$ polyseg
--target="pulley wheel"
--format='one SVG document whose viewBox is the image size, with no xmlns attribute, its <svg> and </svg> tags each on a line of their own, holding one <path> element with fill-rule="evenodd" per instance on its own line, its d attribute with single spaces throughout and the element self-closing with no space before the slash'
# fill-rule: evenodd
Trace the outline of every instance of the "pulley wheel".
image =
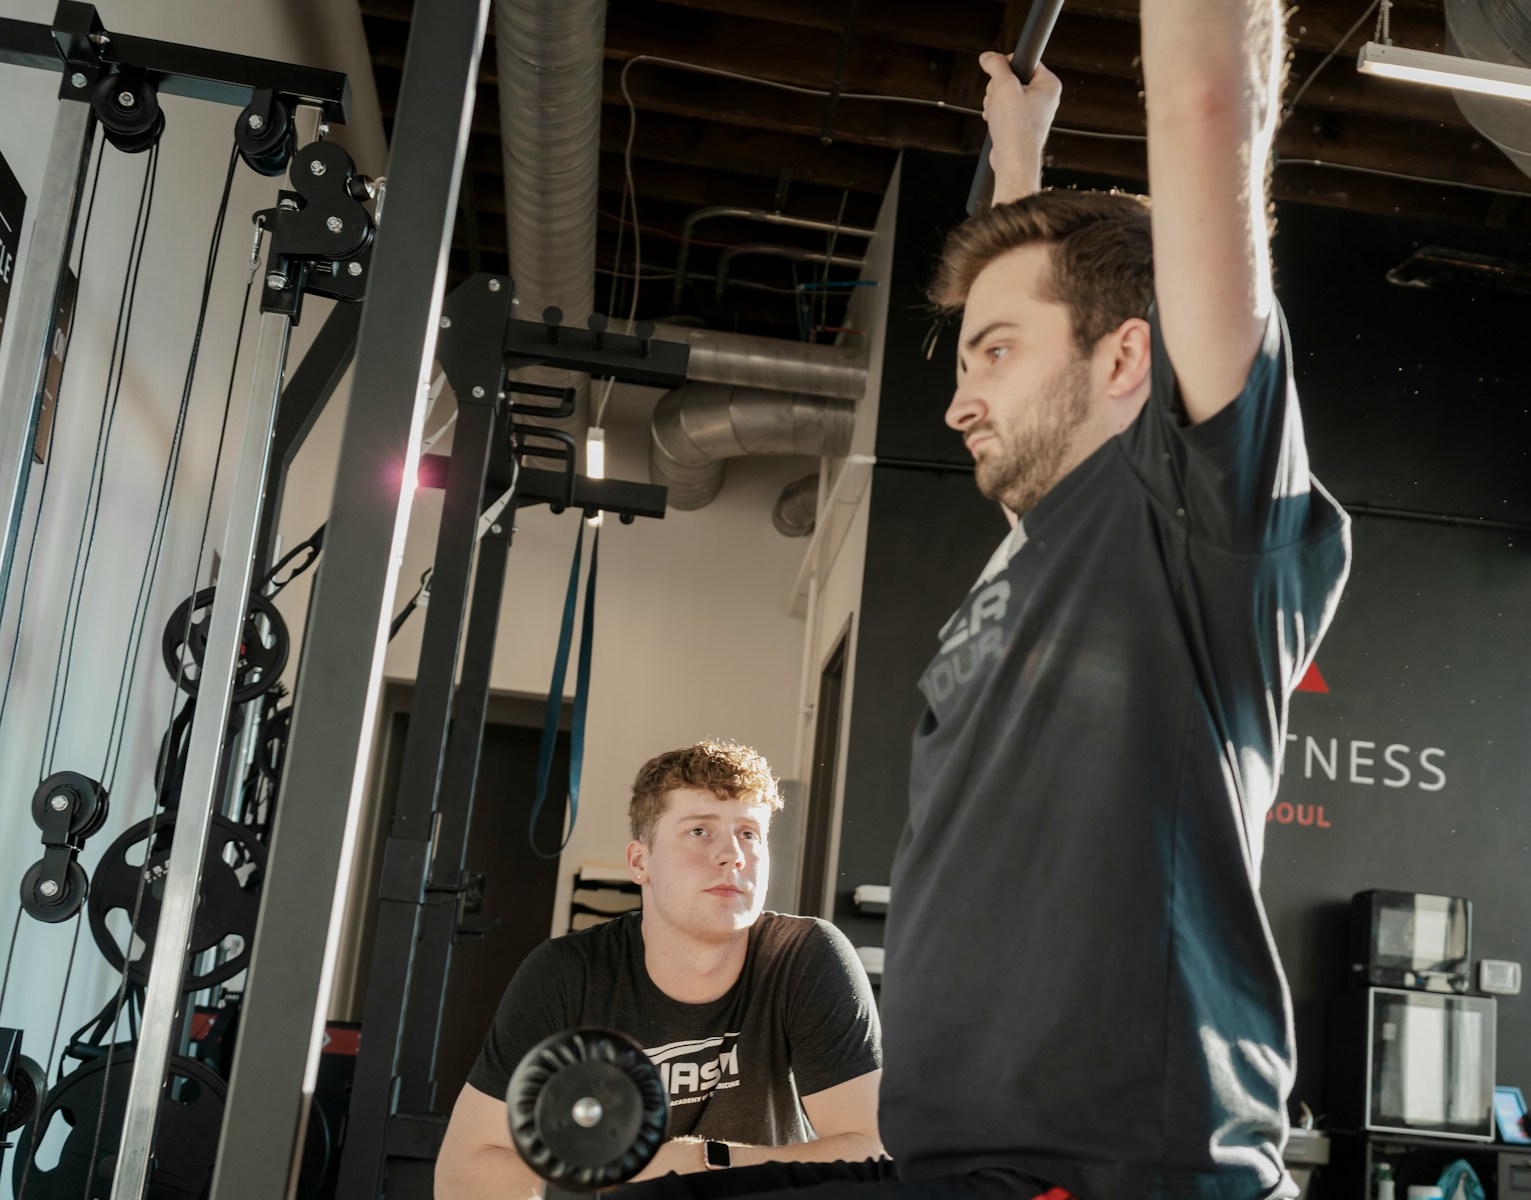
<svg viewBox="0 0 1531 1200">
<path fill-rule="evenodd" d="M 294 127 L 286 106 L 279 102 L 260 104 L 257 99 L 243 109 L 236 120 L 234 138 L 240 154 L 250 168 L 260 174 L 270 177 L 280 176 L 285 172 L 295 147 Z"/>
<path fill-rule="evenodd" d="M 88 908 L 91 931 L 99 949 L 114 969 L 126 971 L 131 984 L 147 984 L 171 849 L 169 832 L 176 822 L 176 811 L 165 811 L 126 830 L 105 852 L 97 865 Z M 259 893 L 267 852 L 248 829 L 224 817 L 214 815 L 203 860 L 200 892 L 189 945 L 193 955 L 221 947 L 235 951 L 202 973 L 189 972 L 183 982 L 184 993 L 200 990 L 230 979 L 248 966 L 259 907 Z M 108 914 L 120 910 L 130 922 L 141 877 L 144 881 L 135 936 L 125 948 L 107 926 Z M 130 853 L 142 845 L 147 851 L 129 860 Z M 155 837 L 153 846 L 146 846 L 152 826 Z M 237 937 L 237 948 L 228 944 Z"/>
<path fill-rule="evenodd" d="M 43 861 L 37 862 L 24 874 L 20 889 L 21 903 L 24 910 L 35 919 L 47 923 L 61 923 L 76 915 L 84 904 L 88 890 L 88 876 L 78 863 L 71 860 L 66 871 L 62 891 L 57 897 L 46 897 L 38 890 L 43 880 Z"/>
<path fill-rule="evenodd" d="M 232 704 L 243 704 L 266 692 L 277 683 L 289 653 L 289 638 L 285 623 L 270 600 L 256 593 L 251 593 L 243 626 L 232 697 Z M 184 691 L 193 696 L 198 694 L 205 656 L 215 588 L 209 586 L 178 606 L 167 623 L 162 639 L 163 658 L 168 671 Z M 266 619 L 268 633 L 261 634 L 260 618 Z"/>
<path fill-rule="evenodd" d="M 19 1196 L 24 1172 L 28 1200 L 109 1200 L 125 1116 L 134 1055 L 132 1048 L 119 1048 L 113 1056 L 108 1080 L 105 1055 L 85 1064 L 60 1081 L 49 1094 L 37 1119 L 19 1134 L 12 1184 Z M 177 1056 L 168 1060 L 168 1082 L 156 1136 L 154 1163 L 146 1194 L 147 1200 L 203 1200 L 210 1187 L 226 1094 L 225 1081 L 197 1061 Z M 44 1144 L 55 1117 L 70 1127 L 52 1170 L 31 1162 L 34 1146 Z M 94 1145 L 104 1095 L 105 1107 L 100 1124 L 100 1146 Z"/>
<path fill-rule="evenodd" d="M 92 107 L 107 140 L 123 153 L 137 153 L 151 148 L 159 139 L 165 127 L 165 120 L 155 90 L 148 85 L 141 72 L 124 71 L 101 77 L 92 92 Z"/>
<path fill-rule="evenodd" d="M 25 1055 L 19 1055 L 4 1083 L 10 1090 L 5 1108 L 0 1109 L 0 1140 L 4 1140 L 4 1135 L 21 1128 L 36 1116 L 39 1103 L 47 1090 L 45 1073 L 41 1065 Z"/>
<path fill-rule="evenodd" d="M 79 842 L 100 830 L 109 812 L 108 795 L 98 782 L 77 772 L 61 771 L 49 776 L 38 785 L 32 801 L 32 814 L 35 823 L 41 828 L 47 819 L 52 799 L 59 794 L 69 798 L 73 805 L 69 831 L 72 840 Z"/>
<path fill-rule="evenodd" d="M 511 1078 L 506 1098 L 512 1139 L 523 1160 L 546 1180 L 571 1191 L 595 1191 L 625 1182 L 648 1165 L 665 1139 L 669 1101 L 658 1072 L 636 1042 L 619 1032 L 597 1028 L 577 1028 L 546 1038 L 524 1056 Z"/>
</svg>

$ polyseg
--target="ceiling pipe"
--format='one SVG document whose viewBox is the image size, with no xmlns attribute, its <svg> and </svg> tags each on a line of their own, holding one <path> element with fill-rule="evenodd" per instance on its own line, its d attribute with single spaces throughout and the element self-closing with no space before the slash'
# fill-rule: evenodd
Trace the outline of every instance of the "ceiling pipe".
<svg viewBox="0 0 1531 1200">
<path fill-rule="evenodd" d="M 722 218 L 734 218 L 767 223 L 779 226 L 823 232 L 836 236 L 842 235 L 870 240 L 875 234 L 875 230 L 813 219 L 796 217 L 768 210 L 726 206 L 711 206 L 694 211 L 684 221 L 679 245 L 672 300 L 673 306 L 678 312 L 682 304 L 683 290 L 688 278 L 687 266 L 694 229 L 701 221 Z"/>
<path fill-rule="evenodd" d="M 548 305 L 562 309 L 565 323 L 582 329 L 593 308 L 605 0 L 494 0 L 494 22 L 510 272 L 516 283 L 519 316 L 536 321 Z M 515 373 L 519 380 L 578 389 L 575 416 L 549 423 L 581 437 L 589 418 L 589 376 L 564 370 L 531 366 Z"/>
<path fill-rule="evenodd" d="M 751 243 L 733 246 L 723 252 L 720 257 L 715 284 L 715 300 L 721 301 L 728 282 L 729 271 L 735 259 L 745 256 L 770 256 L 784 258 L 796 262 L 824 264 L 852 269 L 859 271 L 864 268 L 865 260 L 856 256 L 830 255 L 823 252 L 801 248 L 762 243 Z"/>
<path fill-rule="evenodd" d="M 820 478 L 818 472 L 801 477 L 787 485 L 780 494 L 772 511 L 772 521 L 778 532 L 787 537 L 803 537 L 811 535 L 815 529 L 817 513 L 817 504 L 820 488 Z"/>
<path fill-rule="evenodd" d="M 666 324 L 656 326 L 657 338 L 689 344 L 688 379 L 693 383 L 714 383 L 854 401 L 859 401 L 866 391 L 869 354 L 865 348 L 836 346 Z"/>
<path fill-rule="evenodd" d="M 691 383 L 667 393 L 656 407 L 651 428 L 650 473 L 652 482 L 666 487 L 671 508 L 693 511 L 711 502 L 722 487 L 725 459 L 750 455 L 808 455 L 818 457 L 839 457 L 849 453 L 855 420 L 855 401 L 711 384 Z"/>
</svg>

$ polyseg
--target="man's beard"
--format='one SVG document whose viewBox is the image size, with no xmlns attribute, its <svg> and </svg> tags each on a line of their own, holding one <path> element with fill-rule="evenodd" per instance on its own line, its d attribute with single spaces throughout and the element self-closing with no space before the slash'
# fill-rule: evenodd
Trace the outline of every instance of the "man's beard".
<svg viewBox="0 0 1531 1200">
<path fill-rule="evenodd" d="M 1025 403 L 1025 425 L 1007 427 L 991 420 L 978 428 L 994 434 L 988 455 L 974 465 L 977 487 L 986 498 L 999 501 L 1017 515 L 1029 511 L 1075 465 L 1071 460 L 1079 431 L 1089 417 L 1089 360 L 1081 358 L 1062 367 Z"/>
</svg>

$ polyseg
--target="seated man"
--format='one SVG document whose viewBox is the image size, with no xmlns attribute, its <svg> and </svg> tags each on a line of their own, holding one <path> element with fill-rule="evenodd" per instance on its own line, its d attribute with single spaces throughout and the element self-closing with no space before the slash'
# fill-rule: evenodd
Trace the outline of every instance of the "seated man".
<svg viewBox="0 0 1531 1200">
<path fill-rule="evenodd" d="M 645 1047 L 669 1089 L 671 1138 L 639 1179 L 700 1170 L 725 1158 L 734 1166 L 770 1162 L 857 1162 L 882 1155 L 875 1117 L 881 1062 L 879 1021 L 865 972 L 844 935 L 826 921 L 762 912 L 769 876 L 768 823 L 782 802 L 766 760 L 747 747 L 710 741 L 660 755 L 641 767 L 633 788 L 627 861 L 631 878 L 642 886 L 642 909 L 593 928 L 548 941 L 526 958 L 506 991 L 482 1051 L 455 1105 L 436 1168 L 437 1200 L 524 1200 L 539 1193 L 541 1181 L 519 1157 L 510 1139 L 504 1097 L 511 1073 L 523 1055 L 543 1038 L 576 1025 L 599 1025 L 623 1031 Z"/>
</svg>

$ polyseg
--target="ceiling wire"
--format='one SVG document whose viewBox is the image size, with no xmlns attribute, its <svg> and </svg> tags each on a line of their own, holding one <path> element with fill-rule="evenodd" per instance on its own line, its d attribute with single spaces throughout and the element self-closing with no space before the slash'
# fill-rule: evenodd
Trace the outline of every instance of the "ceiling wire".
<svg viewBox="0 0 1531 1200">
<path fill-rule="evenodd" d="M 634 258 L 630 274 L 613 269 L 613 308 L 618 277 L 632 279 L 633 291 L 626 327 L 630 334 L 637 309 L 639 285 L 644 278 L 658 278 L 642 272 L 635 188 L 632 171 L 632 155 L 638 112 L 629 88 L 628 76 L 633 65 L 649 63 L 716 77 L 734 79 L 793 94 L 828 97 L 829 90 L 787 83 L 720 68 L 656 55 L 638 54 L 626 60 L 621 73 L 621 89 L 629 114 L 629 130 L 624 152 L 624 193 L 618 221 L 618 260 L 614 260 L 613 268 L 620 268 L 620 248 L 627 215 L 630 210 L 634 232 Z M 1422 176 L 1385 169 L 1312 158 L 1284 158 L 1276 154 L 1273 165 L 1317 167 L 1492 194 L 1531 198 L 1531 193 L 1510 188 Z M 1390 42 L 1390 12 L 1392 0 L 1371 0 L 1366 9 L 1298 88 L 1285 108 L 1281 119 L 1283 124 L 1311 85 L 1373 13 L 1378 12 L 1378 37 Z M 840 100 L 894 103 L 945 110 L 981 118 L 981 111 L 940 100 L 864 92 L 840 92 Z M 1141 143 L 1148 141 L 1145 134 L 1107 132 L 1055 125 L 1050 132 L 1070 137 Z M 597 410 L 597 423 L 604 414 L 614 381 L 608 382 Z"/>
<path fill-rule="evenodd" d="M 1382 2 L 1382 0 L 1371 0 L 1367 7 L 1334 47 L 1308 75 L 1284 108 L 1278 128 L 1291 116 L 1298 103 L 1314 81 L 1333 60 Z M 1381 20 L 1386 24 L 1388 12 L 1388 5 L 1382 5 Z"/>
</svg>

